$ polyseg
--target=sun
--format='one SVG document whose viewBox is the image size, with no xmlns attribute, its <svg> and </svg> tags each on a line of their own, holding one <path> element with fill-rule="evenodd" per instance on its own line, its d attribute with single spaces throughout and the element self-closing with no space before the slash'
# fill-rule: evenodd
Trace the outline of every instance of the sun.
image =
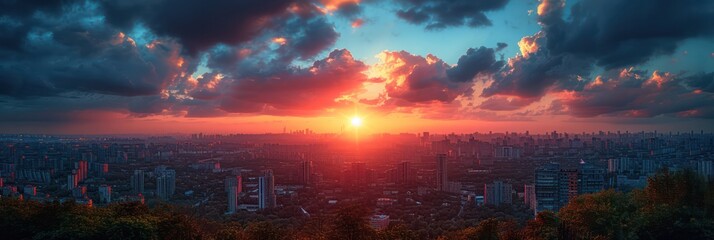
<svg viewBox="0 0 714 240">
<path fill-rule="evenodd" d="M 363 123 L 362 118 L 356 116 L 351 118 L 351 125 L 355 127 L 360 127 Z"/>
</svg>

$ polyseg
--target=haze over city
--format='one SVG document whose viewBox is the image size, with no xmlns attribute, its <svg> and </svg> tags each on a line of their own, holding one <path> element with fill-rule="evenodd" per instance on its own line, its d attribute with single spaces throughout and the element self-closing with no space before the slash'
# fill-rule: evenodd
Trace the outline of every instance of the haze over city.
<svg viewBox="0 0 714 240">
<path fill-rule="evenodd" d="M 591 132 L 601 130 L 712 131 L 714 46 L 710 5 L 702 1 L 511 1 L 507 0 L 467 1 L 436 1 L 282 0 L 257 3 L 249 1 L 128 1 L 11 1 L 3 3 L 0 72 L 0 130 L 7 133 L 101 134 L 176 133 L 260 133 L 309 128 L 323 133 L 338 133 L 348 126 L 349 118 L 356 115 L 365 119 L 364 133 L 432 132 L 545 131 Z"/>
</svg>

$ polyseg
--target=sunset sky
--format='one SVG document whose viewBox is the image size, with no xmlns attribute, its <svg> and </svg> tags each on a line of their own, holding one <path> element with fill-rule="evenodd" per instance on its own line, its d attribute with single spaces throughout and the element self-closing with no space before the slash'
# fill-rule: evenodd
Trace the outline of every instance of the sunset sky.
<svg viewBox="0 0 714 240">
<path fill-rule="evenodd" d="M 361 132 L 450 132 L 527 131 L 542 133 L 549 131 L 588 132 L 602 130 L 714 131 L 714 0 L 589 0 L 571 1 L 547 0 L 389 0 L 226 0 L 206 1 L 184 0 L 64 1 L 52 0 L 0 1 L 0 133 L 122 134 L 127 133 L 258 133 L 309 128 L 317 132 L 350 131 L 350 118 L 360 116 L 364 121 Z"/>
</svg>

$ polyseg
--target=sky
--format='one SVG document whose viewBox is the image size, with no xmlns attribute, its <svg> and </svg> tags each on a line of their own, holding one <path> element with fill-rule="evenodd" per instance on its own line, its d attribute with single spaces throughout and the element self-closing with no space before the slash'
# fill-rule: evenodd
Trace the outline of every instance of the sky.
<svg viewBox="0 0 714 240">
<path fill-rule="evenodd" d="M 265 1 L 243 0 L 136 0 L 114 1 L 82 0 L 0 0 L 0 133 L 96 134 L 261 133 L 310 129 L 316 132 L 343 133 L 357 130 L 364 133 L 433 132 L 437 133 L 522 132 L 670 131 L 714 131 L 714 0 L 577 0 L 449 0 L 275 0 Z M 349 124 L 355 115 L 365 122 L 359 128 Z"/>
</svg>

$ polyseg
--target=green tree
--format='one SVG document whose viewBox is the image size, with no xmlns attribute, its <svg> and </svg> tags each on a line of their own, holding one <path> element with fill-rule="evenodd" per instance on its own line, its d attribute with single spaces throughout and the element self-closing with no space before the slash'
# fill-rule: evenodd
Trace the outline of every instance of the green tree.
<svg viewBox="0 0 714 240">
<path fill-rule="evenodd" d="M 559 211 L 558 215 L 565 232 L 572 238 L 583 239 L 592 239 L 598 237 L 602 237 L 608 239 L 628 239 L 632 237 L 633 219 L 636 209 L 629 196 L 623 193 L 610 190 L 599 192 L 599 193 L 583 195 L 571 201 Z"/>
</svg>

